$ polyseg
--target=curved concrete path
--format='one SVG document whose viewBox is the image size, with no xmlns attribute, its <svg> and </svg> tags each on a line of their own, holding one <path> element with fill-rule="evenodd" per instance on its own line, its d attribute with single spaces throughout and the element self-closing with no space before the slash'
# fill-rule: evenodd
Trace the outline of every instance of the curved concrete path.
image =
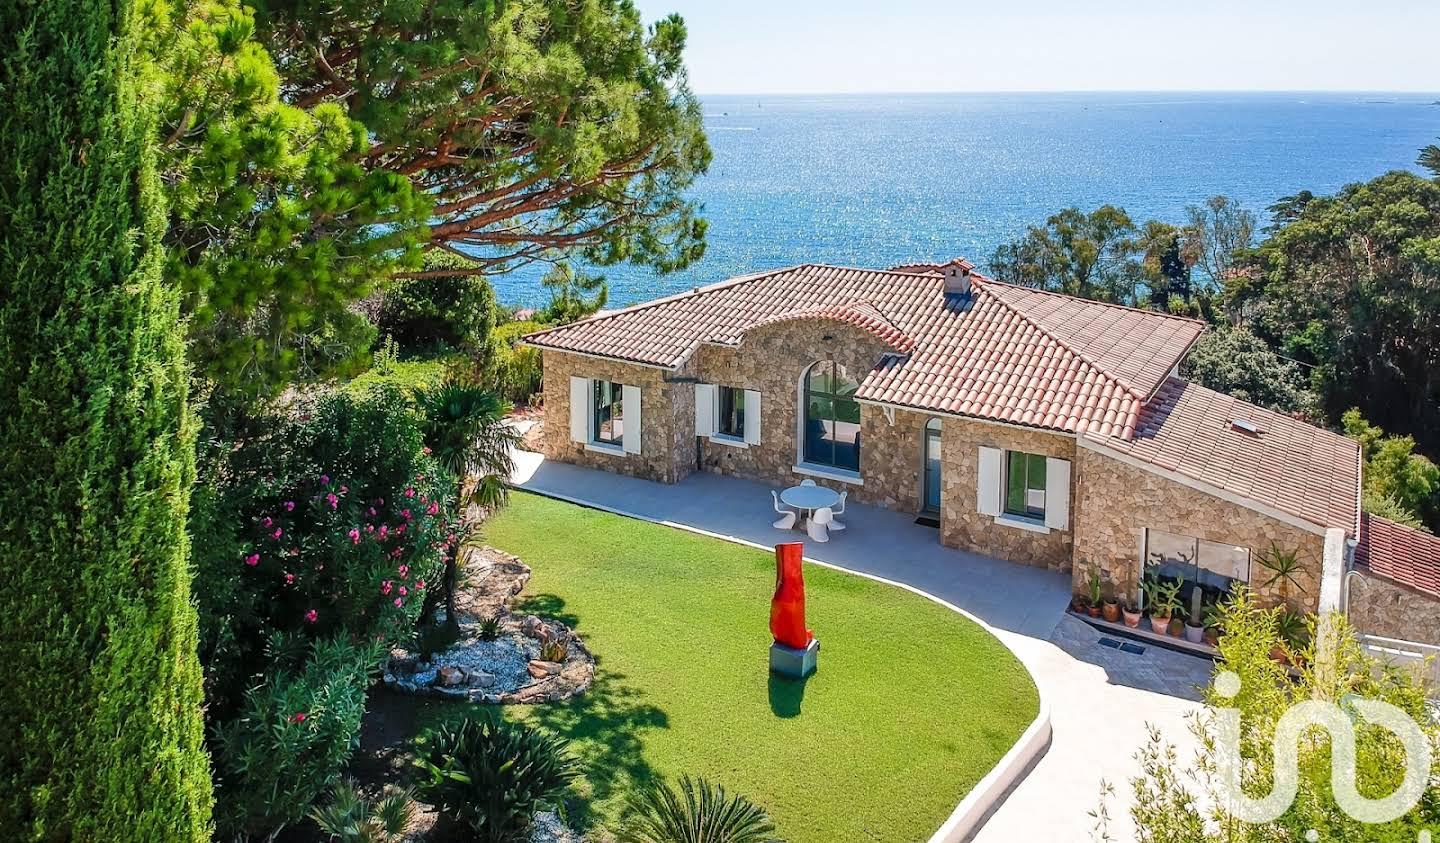
<svg viewBox="0 0 1440 843">
<path fill-rule="evenodd" d="M 518 488 L 631 513 L 653 520 L 770 547 L 778 540 L 805 540 L 807 557 L 835 567 L 906 585 L 954 606 L 984 622 L 1018 656 L 1032 674 L 1049 709 L 1051 732 L 1049 749 L 1008 793 L 972 839 L 997 843 L 1024 840 L 1089 841 L 1103 781 L 1115 786 L 1116 797 L 1110 804 L 1112 839 L 1134 838 L 1128 815 L 1130 777 L 1139 771 L 1133 755 L 1147 741 L 1146 723 L 1153 723 L 1181 747 L 1181 760 L 1189 759 L 1192 746 L 1184 718 L 1198 707 L 1194 687 L 1207 681 L 1210 662 L 1151 647 L 1138 656 L 1103 646 L 1093 627 L 1066 615 L 1070 594 L 1070 576 L 939 546 L 935 530 L 914 524 L 913 517 L 851 503 L 842 519 L 850 528 L 823 545 L 807 540 L 802 532 L 776 532 L 769 486 L 710 474 L 696 474 L 673 486 L 547 461 L 531 452 L 517 452 L 514 483 Z"/>
</svg>

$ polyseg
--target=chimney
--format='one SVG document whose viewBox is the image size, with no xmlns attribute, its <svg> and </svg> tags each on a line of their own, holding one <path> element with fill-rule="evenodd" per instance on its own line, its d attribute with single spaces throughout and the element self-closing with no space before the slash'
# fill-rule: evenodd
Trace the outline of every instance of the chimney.
<svg viewBox="0 0 1440 843">
<path fill-rule="evenodd" d="M 944 290 L 946 297 L 964 297 L 969 295 L 971 291 L 971 274 L 974 267 L 970 262 L 963 258 L 957 258 L 939 267 L 944 281 Z"/>
</svg>

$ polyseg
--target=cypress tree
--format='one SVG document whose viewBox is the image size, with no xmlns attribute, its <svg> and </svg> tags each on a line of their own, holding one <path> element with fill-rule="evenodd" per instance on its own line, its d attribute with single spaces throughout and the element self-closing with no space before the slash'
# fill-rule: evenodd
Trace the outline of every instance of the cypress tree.
<svg viewBox="0 0 1440 843">
<path fill-rule="evenodd" d="M 155 165 L 155 136 L 144 8 L 129 0 L 8 0 L 0 4 L 0 351 L 0 639 L 7 669 L 0 681 L 0 764 L 7 786 L 0 798 L 0 826 L 6 839 L 114 841 L 189 841 L 208 837 L 211 796 L 203 733 L 195 614 L 190 597 L 185 519 L 193 473 L 194 422 L 185 402 L 188 383 L 176 290 L 162 282 L 163 205 Z"/>
</svg>

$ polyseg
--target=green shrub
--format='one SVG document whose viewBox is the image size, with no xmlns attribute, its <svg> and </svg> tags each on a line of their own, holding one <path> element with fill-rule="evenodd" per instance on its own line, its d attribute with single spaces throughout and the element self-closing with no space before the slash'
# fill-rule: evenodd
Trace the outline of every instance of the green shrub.
<svg viewBox="0 0 1440 843">
<path fill-rule="evenodd" d="M 371 802 L 362 796 L 351 780 L 341 779 L 332 786 L 330 804 L 313 810 L 310 815 L 323 834 L 342 843 L 396 843 L 403 838 L 405 829 L 414 813 L 412 797 L 408 790 L 390 793 L 377 802 Z"/>
<path fill-rule="evenodd" d="M 384 294 L 378 320 L 380 332 L 391 335 L 403 350 L 412 353 L 432 352 L 439 350 L 465 350 L 476 352 L 483 348 L 498 316 L 493 290 L 483 276 L 457 274 L 396 280 Z M 433 252 L 426 256 L 425 270 L 462 269 L 471 266 L 470 262 L 449 253 Z"/>
<path fill-rule="evenodd" d="M 427 774 L 419 786 L 420 798 L 434 806 L 446 818 L 464 824 L 484 843 L 511 843 L 525 839 L 534 813 L 543 806 L 553 804 L 578 773 L 574 760 L 568 756 L 561 739 L 520 724 L 504 724 L 485 719 L 467 719 L 454 726 L 441 726 L 417 763 Z"/>
<path fill-rule="evenodd" d="M 542 389 L 541 352 L 537 349 L 517 344 L 520 337 L 548 327 L 540 322 L 525 321 L 505 323 L 494 329 L 485 357 L 481 380 L 484 385 L 511 403 L 522 406 L 528 404 Z"/>
<path fill-rule="evenodd" d="M 201 674 L 196 658 L 196 616 L 191 602 L 185 517 L 193 476 L 194 421 L 186 402 L 189 384 L 177 288 L 162 278 L 163 199 L 155 168 L 153 78 L 141 43 L 149 39 L 150 3 L 51 0 L 0 3 L 0 141 L 7 163 L 0 171 L 0 462 L 0 559 L 6 575 L 0 636 L 6 643 L 7 673 L 0 697 L 0 826 L 6 839 L 102 841 L 208 840 L 212 799 L 201 717 Z"/>
<path fill-rule="evenodd" d="M 216 727 L 213 745 L 216 780 L 216 825 L 221 835 L 266 837 L 304 816 L 314 799 L 333 782 L 358 743 L 359 727 L 365 711 L 366 692 L 382 649 L 374 643 L 358 646 L 338 637 L 316 641 L 305 656 L 296 660 L 294 638 L 277 634 L 272 642 L 275 658 L 262 684 L 246 692 L 241 715 Z"/>
<path fill-rule="evenodd" d="M 619 838 L 624 843 L 783 843 L 774 836 L 776 830 L 765 811 L 742 796 L 728 794 L 722 786 L 712 784 L 702 778 L 696 781 L 685 775 L 680 779 L 679 791 L 662 782 L 631 795 L 627 800 L 625 823 Z"/>
<path fill-rule="evenodd" d="M 479 625 L 478 634 L 481 640 L 488 641 L 493 641 L 499 638 L 501 631 L 501 624 L 498 617 L 489 617 L 483 619 Z"/>
</svg>

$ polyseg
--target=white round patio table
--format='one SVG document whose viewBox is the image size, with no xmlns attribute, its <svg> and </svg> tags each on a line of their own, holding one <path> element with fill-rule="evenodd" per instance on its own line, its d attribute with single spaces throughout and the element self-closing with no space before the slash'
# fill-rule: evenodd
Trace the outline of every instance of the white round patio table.
<svg viewBox="0 0 1440 843">
<path fill-rule="evenodd" d="M 839 503 L 839 494 L 831 489 L 816 485 L 800 485 L 787 488 L 780 493 L 781 502 L 802 512 L 802 518 L 808 518 L 810 513 L 820 508 L 833 507 Z M 797 526 L 801 520 L 797 519 Z"/>
</svg>

